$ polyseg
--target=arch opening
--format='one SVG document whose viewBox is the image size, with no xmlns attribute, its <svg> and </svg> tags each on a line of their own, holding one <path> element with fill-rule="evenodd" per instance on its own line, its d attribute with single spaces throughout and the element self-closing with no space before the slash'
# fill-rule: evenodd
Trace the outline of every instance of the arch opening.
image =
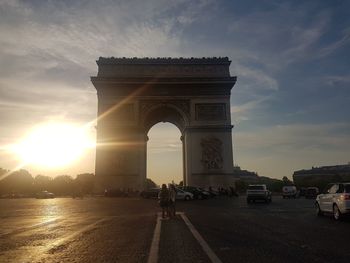
<svg viewBox="0 0 350 263">
<path fill-rule="evenodd" d="M 145 116 L 143 121 L 143 125 L 145 133 L 146 134 L 148 134 L 149 130 L 155 125 L 160 122 L 168 122 L 175 125 L 180 131 L 182 133 L 185 128 L 188 124 L 188 120 L 183 112 L 177 108 L 171 105 L 156 105 L 147 112 L 146 111 Z"/>
<path fill-rule="evenodd" d="M 146 174 L 146 178 L 150 179 L 158 185 L 171 183 L 173 182 L 177 184 L 184 180 L 183 159 L 183 147 L 181 139 L 181 132 L 174 124 L 167 122 L 159 122 L 150 127 L 148 132 L 147 155 L 146 163 L 147 167 Z"/>
</svg>

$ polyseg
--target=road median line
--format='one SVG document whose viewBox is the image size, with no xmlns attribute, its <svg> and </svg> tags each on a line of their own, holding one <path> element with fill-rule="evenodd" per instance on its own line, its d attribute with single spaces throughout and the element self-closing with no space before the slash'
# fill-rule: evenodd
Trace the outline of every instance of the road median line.
<svg viewBox="0 0 350 263">
<path fill-rule="evenodd" d="M 155 228 L 153 236 L 148 259 L 147 263 L 157 263 L 158 261 L 159 244 L 160 240 L 161 226 L 161 213 L 157 213 L 156 225 Z"/>
<path fill-rule="evenodd" d="M 178 212 L 177 214 L 179 214 L 184 221 L 187 226 L 193 235 L 209 258 L 213 263 L 223 263 L 209 246 L 207 243 L 195 228 L 186 215 L 182 212 Z"/>
</svg>

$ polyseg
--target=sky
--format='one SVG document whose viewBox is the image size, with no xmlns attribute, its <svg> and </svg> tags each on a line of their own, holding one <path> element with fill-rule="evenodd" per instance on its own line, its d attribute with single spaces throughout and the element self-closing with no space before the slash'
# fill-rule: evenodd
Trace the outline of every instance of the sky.
<svg viewBox="0 0 350 263">
<path fill-rule="evenodd" d="M 292 177 L 293 171 L 324 165 L 347 164 L 350 159 L 350 1 L 310 1 L 219 1 L 215 0 L 171 1 L 20 1 L 0 0 L 0 153 L 0 167 L 11 170 L 18 166 L 18 158 L 9 153 L 4 146 L 16 142 L 34 126 L 45 122 L 62 122 L 83 125 L 95 119 L 97 110 L 96 92 L 89 78 L 97 74 L 96 60 L 100 57 L 212 57 L 228 56 L 231 60 L 230 73 L 238 78 L 231 94 L 234 163 L 242 168 L 273 178 Z M 170 178 L 181 181 L 182 172 L 180 132 L 174 125 L 158 124 L 149 131 L 148 175 L 159 183 Z M 60 169 L 45 169 L 33 166 L 24 167 L 34 175 L 41 174 L 53 176 L 61 174 L 74 175 L 85 172 L 94 172 L 95 152 L 93 148 L 83 155 L 80 160 Z M 94 139 L 95 131 L 92 125 L 89 133 Z M 164 164 L 167 169 L 159 167 L 159 163 Z"/>
</svg>

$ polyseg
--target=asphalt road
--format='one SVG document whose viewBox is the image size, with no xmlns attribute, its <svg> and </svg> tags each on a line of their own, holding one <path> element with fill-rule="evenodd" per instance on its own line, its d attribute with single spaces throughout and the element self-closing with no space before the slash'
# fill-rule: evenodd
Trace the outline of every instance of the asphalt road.
<svg viewBox="0 0 350 263">
<path fill-rule="evenodd" d="M 350 233 L 350 221 L 336 222 L 329 217 L 317 217 L 314 212 L 313 201 L 302 199 L 283 199 L 275 196 L 271 204 L 258 203 L 247 205 L 244 197 L 236 198 L 221 198 L 177 203 L 177 210 L 183 212 L 169 220 L 159 220 L 158 215 L 159 209 L 156 200 L 147 200 L 135 198 L 100 198 L 79 199 L 61 198 L 44 200 L 28 199 L 0 199 L 0 262 L 147 262 L 151 259 L 161 262 L 311 262 L 350 262 L 350 252 L 348 240 Z M 190 226 L 183 219 L 188 218 Z"/>
</svg>

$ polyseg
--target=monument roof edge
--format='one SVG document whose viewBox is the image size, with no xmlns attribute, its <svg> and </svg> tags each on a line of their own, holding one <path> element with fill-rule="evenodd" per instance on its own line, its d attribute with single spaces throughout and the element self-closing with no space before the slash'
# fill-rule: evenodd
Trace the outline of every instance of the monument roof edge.
<svg viewBox="0 0 350 263">
<path fill-rule="evenodd" d="M 137 83 L 186 83 L 201 82 L 205 83 L 216 82 L 220 83 L 231 82 L 236 82 L 237 80 L 237 76 L 236 76 L 209 78 L 197 77 L 199 78 L 191 77 L 184 77 L 180 78 L 172 77 L 164 77 L 166 78 L 158 77 L 106 77 L 94 76 L 90 76 L 91 81 L 114 82 Z"/>
<path fill-rule="evenodd" d="M 178 57 L 180 58 L 164 57 L 151 58 L 147 57 L 141 58 L 134 57 L 130 58 L 124 57 L 119 58 L 111 57 L 99 57 L 99 59 L 95 62 L 99 65 L 108 64 L 129 64 L 133 65 L 138 64 L 187 64 L 191 65 L 200 64 L 230 64 L 231 62 L 228 57 L 208 57 L 197 58 L 193 57 L 189 58 Z"/>
</svg>

